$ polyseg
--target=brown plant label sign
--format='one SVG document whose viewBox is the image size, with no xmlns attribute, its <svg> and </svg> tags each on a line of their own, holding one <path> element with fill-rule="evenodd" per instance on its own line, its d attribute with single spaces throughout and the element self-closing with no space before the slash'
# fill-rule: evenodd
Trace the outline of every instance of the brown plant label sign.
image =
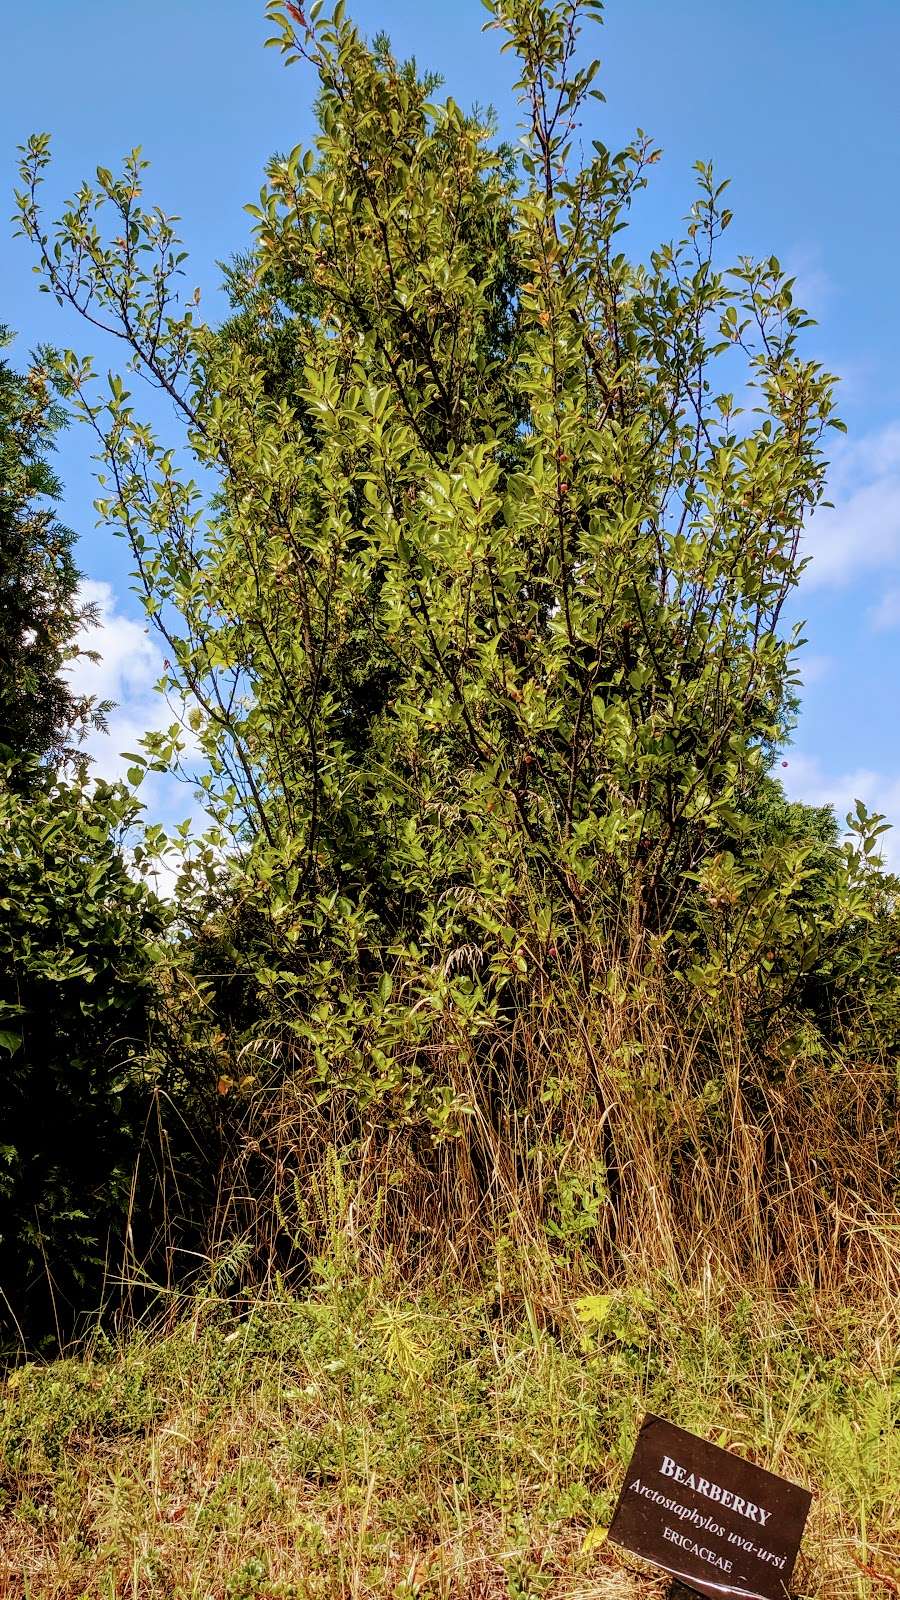
<svg viewBox="0 0 900 1600">
<path fill-rule="evenodd" d="M 609 1539 L 659 1566 L 711 1600 L 737 1595 L 752 1600 L 785 1600 L 812 1497 L 808 1491 L 655 1416 L 645 1416 L 609 1531 Z"/>
</svg>

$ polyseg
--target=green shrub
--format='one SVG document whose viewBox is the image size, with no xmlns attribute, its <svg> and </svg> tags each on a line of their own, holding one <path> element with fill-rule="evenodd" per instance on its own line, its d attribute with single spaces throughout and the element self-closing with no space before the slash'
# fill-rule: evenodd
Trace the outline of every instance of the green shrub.
<svg viewBox="0 0 900 1600">
<path fill-rule="evenodd" d="M 436 98 L 437 80 L 317 6 L 308 24 L 273 0 L 274 43 L 316 78 L 316 141 L 271 161 L 256 205 L 254 246 L 227 274 L 233 314 L 214 330 L 179 293 L 184 258 L 172 219 L 143 201 L 145 162 L 134 151 L 118 176 L 102 167 L 53 225 L 42 209 L 50 139 L 35 134 L 23 153 L 19 215 L 49 290 L 120 335 L 131 361 L 173 400 L 177 449 L 144 425 L 121 377 L 99 390 L 90 358 L 64 353 L 53 366 L 59 389 L 97 430 L 105 459 L 104 516 L 129 540 L 148 616 L 166 641 L 166 685 L 185 717 L 145 739 L 135 771 L 185 767 L 189 740 L 200 752 L 198 783 L 219 833 L 197 860 L 205 898 L 182 879 L 182 915 L 200 929 L 190 957 L 221 1058 L 221 1093 L 254 1101 L 230 1183 L 238 1234 L 246 1217 L 297 1245 L 314 1232 L 327 1149 L 371 1162 L 386 1237 L 398 1221 L 397 1192 L 434 1211 L 462 1195 L 469 1219 L 516 1187 L 566 1250 L 580 1239 L 624 1248 L 636 1229 L 721 1235 L 723 1197 L 736 1185 L 744 1208 L 728 1235 L 760 1258 L 793 1258 L 800 1205 L 813 1256 L 832 1236 L 825 1209 L 881 1211 L 897 1037 L 896 887 L 873 860 L 882 820 L 858 811 L 855 844 L 841 846 L 822 816 L 788 806 L 769 769 L 793 726 L 800 636 L 782 622 L 803 570 L 802 529 L 823 496 L 834 381 L 805 350 L 807 319 L 778 260 L 722 259 L 730 217 L 725 186 L 700 162 L 696 198 L 678 238 L 641 260 L 627 256 L 628 221 L 659 153 L 643 134 L 619 153 L 578 136 L 593 106 L 596 63 L 581 64 L 579 31 L 602 13 L 598 0 L 489 0 L 488 13 L 515 65 L 522 140 L 510 149 L 489 116 Z M 834 1196 L 831 1171 L 794 1189 L 796 1164 L 815 1173 L 809 1107 L 850 1128 Z M 870 1097 L 835 1092 L 825 1078 L 845 1049 L 874 1067 Z M 864 1202 L 852 1185 L 863 1128 L 878 1171 Z M 414 1218 L 406 1238 L 413 1256 L 428 1232 Z M 743 1226 L 762 1211 L 765 1241 Z"/>
<path fill-rule="evenodd" d="M 104 1279 L 121 1271 L 126 1213 L 149 1102 L 146 1090 L 154 977 L 154 952 L 166 923 L 166 910 L 127 869 L 122 843 L 138 809 L 122 787 L 61 779 L 33 770 L 25 787 L 0 775 L 0 1278 L 5 1337 L 70 1331 L 76 1313 L 95 1309 Z"/>
</svg>

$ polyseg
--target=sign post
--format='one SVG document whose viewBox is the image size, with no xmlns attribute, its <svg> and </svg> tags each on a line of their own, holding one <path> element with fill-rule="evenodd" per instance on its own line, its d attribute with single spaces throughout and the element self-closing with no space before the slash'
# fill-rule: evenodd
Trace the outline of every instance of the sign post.
<svg viewBox="0 0 900 1600">
<path fill-rule="evenodd" d="M 655 1416 L 645 1416 L 609 1531 L 609 1539 L 669 1572 L 677 1580 L 672 1595 L 691 1600 L 702 1594 L 713 1600 L 785 1600 L 812 1497 L 808 1491 Z"/>
</svg>

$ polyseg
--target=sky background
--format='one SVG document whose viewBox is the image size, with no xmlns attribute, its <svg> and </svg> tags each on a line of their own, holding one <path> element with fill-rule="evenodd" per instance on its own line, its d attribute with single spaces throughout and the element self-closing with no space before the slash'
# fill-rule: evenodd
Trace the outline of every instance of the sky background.
<svg viewBox="0 0 900 1600">
<path fill-rule="evenodd" d="M 807 532 L 806 551 L 812 555 L 792 617 L 807 620 L 802 717 L 781 775 L 791 796 L 835 805 L 841 818 L 857 796 L 895 824 L 884 853 L 900 870 L 900 478 L 900 214 L 896 168 L 900 147 L 899 0 L 636 0 L 607 0 L 607 20 L 590 52 L 602 57 L 605 106 L 595 105 L 583 135 L 620 149 L 641 126 L 664 150 L 638 206 L 628 248 L 636 256 L 676 234 L 693 195 L 692 162 L 712 159 L 719 178 L 731 178 L 729 253 L 776 254 L 798 280 L 796 296 L 818 320 L 806 349 L 841 378 L 839 405 L 849 436 L 832 435 L 831 509 L 818 512 Z M 251 224 L 242 207 L 257 198 L 267 157 L 312 139 L 312 79 L 304 66 L 285 69 L 277 52 L 262 48 L 268 32 L 261 0 L 44 0 L 40 6 L 6 7 L 0 123 L 0 184 L 12 214 L 18 145 L 33 131 L 51 132 L 55 159 L 46 190 L 52 215 L 98 164 L 115 168 L 136 143 L 151 162 L 144 199 L 182 217 L 189 286 L 199 285 L 208 320 L 221 310 L 218 263 L 249 241 Z M 74 425 L 61 439 L 56 464 L 64 485 L 63 519 L 80 533 L 78 553 L 88 595 L 100 603 L 104 626 L 87 642 L 103 654 L 99 668 L 82 667 L 79 686 L 119 702 L 108 735 L 93 742 L 98 771 L 118 775 L 142 731 L 169 721 L 152 687 L 163 667 L 130 586 L 128 550 L 106 529 L 95 527 L 92 445 L 86 430 Z M 349 0 L 348 9 L 365 32 L 387 31 L 397 53 L 439 70 L 457 102 L 497 105 L 503 131 L 513 133 L 512 63 L 498 54 L 498 36 L 480 31 L 486 15 L 479 1 Z M 39 292 L 30 247 L 0 220 L 0 320 L 18 332 L 12 358 L 21 365 L 43 339 L 97 355 L 100 369 L 117 361 L 76 317 Z M 153 820 L 178 821 L 191 811 L 190 795 L 160 780 L 141 791 Z"/>
</svg>

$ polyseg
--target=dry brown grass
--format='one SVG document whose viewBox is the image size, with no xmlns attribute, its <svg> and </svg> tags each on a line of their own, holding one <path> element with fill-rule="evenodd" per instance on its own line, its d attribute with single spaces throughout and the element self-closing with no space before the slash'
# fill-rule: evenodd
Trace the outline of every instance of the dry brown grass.
<svg viewBox="0 0 900 1600">
<path fill-rule="evenodd" d="M 376 1271 L 387 1261 L 402 1265 L 410 1278 L 438 1263 L 463 1274 L 490 1254 L 498 1236 L 513 1238 L 541 1275 L 577 1258 L 614 1280 L 663 1271 L 678 1281 L 729 1281 L 774 1292 L 806 1283 L 825 1293 L 877 1294 L 886 1301 L 900 1293 L 900 1096 L 893 1062 L 829 1058 L 813 1039 L 776 1030 L 764 1040 L 748 1038 L 738 1003 L 712 1016 L 698 999 L 690 1015 L 677 1013 L 665 982 L 644 980 L 611 986 L 609 1000 L 588 1010 L 539 992 L 511 1030 L 476 1052 L 465 1033 L 449 1029 L 432 1043 L 428 1072 L 453 1092 L 453 1136 L 435 1139 L 427 1126 L 392 1123 L 390 1107 L 362 1121 L 337 1083 L 326 1107 L 316 1104 L 302 1058 L 269 1039 L 244 1055 L 254 1086 L 244 1102 L 222 1184 L 211 1249 L 217 1254 L 242 1237 L 256 1276 L 315 1253 L 333 1223 L 335 1152 L 342 1165 L 340 1202 L 356 1253 Z"/>
</svg>

